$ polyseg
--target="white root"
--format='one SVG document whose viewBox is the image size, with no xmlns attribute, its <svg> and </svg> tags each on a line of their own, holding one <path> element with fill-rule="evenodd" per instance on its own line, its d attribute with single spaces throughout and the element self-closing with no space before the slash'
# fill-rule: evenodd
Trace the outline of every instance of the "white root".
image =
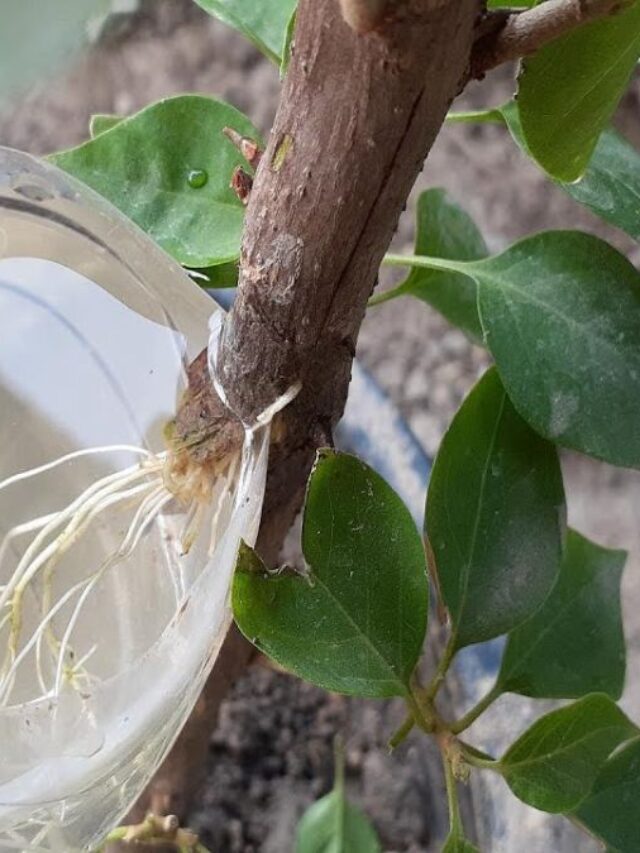
<svg viewBox="0 0 640 853">
<path fill-rule="evenodd" d="M 142 455 L 148 458 L 152 458 L 153 454 L 148 450 L 136 446 L 126 445 L 112 445 L 110 446 L 96 447 L 83 449 L 66 454 L 48 463 L 11 476 L 0 482 L 0 491 L 18 482 L 26 480 L 38 475 L 52 470 L 72 460 L 86 456 L 98 455 L 104 453 L 110 453 L 122 451 Z"/>
<path fill-rule="evenodd" d="M 195 466 L 171 468 L 167 453 L 153 454 L 146 449 L 127 445 L 115 445 L 77 451 L 30 470 L 13 475 L 0 482 L 0 491 L 53 470 L 80 457 L 120 452 L 132 453 L 142 458 L 135 464 L 100 478 L 62 509 L 16 525 L 8 531 L 0 543 L 0 577 L 6 578 L 0 588 L 0 648 L 4 647 L 4 659 L 0 664 L 0 706 L 10 702 L 20 668 L 33 652 L 35 661 L 35 675 L 42 697 L 58 696 L 66 682 L 79 691 L 93 682 L 86 666 L 98 648 L 97 643 L 75 659 L 71 646 L 72 636 L 87 600 L 105 573 L 123 562 L 132 554 L 151 525 L 175 498 L 185 507 L 185 519 L 179 538 L 183 554 L 187 553 L 198 536 L 209 504 L 214 501 L 210 551 L 215 543 L 219 518 L 224 506 L 233 497 L 239 454 L 223 462 L 215 475 L 216 484 L 211 484 L 212 471 L 204 472 Z M 53 583 L 56 571 L 62 560 L 91 529 L 111 512 L 134 511 L 120 544 L 108 554 L 97 569 L 68 589 L 55 601 Z M 36 594 L 40 616 L 37 624 L 28 637 L 23 637 L 23 598 L 27 589 Z M 64 631 L 59 639 L 54 627 L 65 607 L 70 611 L 64 617 Z M 21 538 L 32 535 L 32 539 L 20 554 L 17 547 Z M 8 570 L 9 558 L 15 550 L 18 564 Z M 47 677 L 45 648 L 50 658 L 51 675 Z"/>
</svg>

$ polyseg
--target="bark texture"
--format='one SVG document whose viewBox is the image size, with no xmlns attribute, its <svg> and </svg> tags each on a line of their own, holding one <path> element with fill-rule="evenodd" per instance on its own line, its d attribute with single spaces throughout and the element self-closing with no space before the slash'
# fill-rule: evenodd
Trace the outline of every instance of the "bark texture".
<svg viewBox="0 0 640 853">
<path fill-rule="evenodd" d="M 270 140 L 257 173 L 247 213 L 237 300 L 225 326 L 219 358 L 220 377 L 232 409 L 249 422 L 298 379 L 303 390 L 280 417 L 277 442 L 273 446 L 260 546 L 268 555 L 278 546 L 298 509 L 316 447 L 328 442 L 344 407 L 358 331 L 382 259 L 408 195 L 451 102 L 466 77 L 476 21 L 480 13 L 479 0 L 411 0 L 396 5 L 395 15 L 378 31 L 359 36 L 343 21 L 338 0 L 301 0 L 292 58 Z"/>
<path fill-rule="evenodd" d="M 295 381 L 303 384 L 297 399 L 278 416 L 270 456 L 268 484 L 258 549 L 267 563 L 275 563 L 285 535 L 301 505 L 305 484 L 317 447 L 331 443 L 333 428 L 343 412 L 358 332 L 384 254 L 411 189 L 455 95 L 467 79 L 475 25 L 481 13 L 480 0 L 399 0 L 376 31 L 359 35 L 343 20 L 339 0 L 300 0 L 291 62 L 269 144 L 258 168 L 247 211 L 237 299 L 225 325 L 218 361 L 221 381 L 231 408 L 249 423 Z M 140 802 L 138 814 L 150 806 L 181 814 L 196 783 L 217 709 L 228 685 L 245 667 L 249 652 L 232 632 L 199 705 L 158 776 Z"/>
</svg>

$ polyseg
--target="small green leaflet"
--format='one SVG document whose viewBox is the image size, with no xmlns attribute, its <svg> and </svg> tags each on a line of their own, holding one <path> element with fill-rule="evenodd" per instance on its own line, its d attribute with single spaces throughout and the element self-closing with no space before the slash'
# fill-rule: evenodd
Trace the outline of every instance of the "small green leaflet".
<svg viewBox="0 0 640 853">
<path fill-rule="evenodd" d="M 579 27 L 568 34 L 551 42 L 523 61 L 518 83 L 518 101 L 523 133 L 530 153 L 552 177 L 564 181 L 575 181 L 583 175 L 602 131 L 608 124 L 640 55 L 640 0 L 635 0 L 627 9 Z"/>
<path fill-rule="evenodd" d="M 298 825 L 296 836 L 295 853 L 381 853 L 381 848 L 374 830 L 364 814 L 357 808 L 349 803 L 345 793 L 344 770 L 344 753 L 341 741 L 335 740 L 335 779 L 333 791 L 316 802 L 306 811 Z"/>
<path fill-rule="evenodd" d="M 486 257 L 488 252 L 482 236 L 470 217 L 452 200 L 443 189 L 432 189 L 421 193 L 417 203 L 415 254 L 459 260 L 473 260 Z M 409 294 L 421 299 L 434 307 L 453 324 L 464 330 L 472 339 L 479 340 L 482 334 L 477 308 L 477 286 L 473 280 L 457 273 L 413 268 L 405 280 L 394 289 L 374 296 L 369 305 L 379 304 L 397 296 Z"/>
<path fill-rule="evenodd" d="M 637 735 L 639 731 L 609 697 L 601 694 L 592 694 L 572 704 L 543 716 L 512 745 L 495 768 L 502 774 L 516 796 L 533 807 L 553 813 L 565 813 L 574 809 L 588 795 L 603 764 L 616 747 Z"/>
<path fill-rule="evenodd" d="M 588 798 L 580 804 L 574 815 L 585 828 L 618 853 L 637 853 L 639 848 L 640 828 L 640 739 L 636 739 L 608 759 L 598 775 Z"/>
<path fill-rule="evenodd" d="M 260 649 L 294 674 L 326 689 L 359 696 L 382 697 L 407 694 L 411 676 L 421 652 L 427 624 L 428 588 L 423 542 L 406 507 L 388 484 L 363 462 L 349 455 L 326 450 L 320 452 L 309 481 L 304 516 L 302 541 L 304 556 L 309 568 L 307 577 L 267 573 L 256 555 L 246 545 L 240 550 L 232 595 L 234 616 L 241 631 Z"/>
<path fill-rule="evenodd" d="M 298 827 L 295 852 L 300 853 L 380 853 L 381 848 L 374 830 L 363 813 L 345 800 L 341 793 L 334 791 L 327 795 L 317 802 L 305 813 Z"/>
<path fill-rule="evenodd" d="M 517 410 L 540 434 L 556 442 L 620 466 L 640 467 L 640 347 L 640 274 L 626 258 L 602 240 L 583 232 L 551 231 L 528 237 L 500 254 L 483 260 L 462 262 L 445 259 L 387 255 L 386 264 L 418 266 L 466 273 L 478 282 L 480 316 L 486 344 L 495 359 L 504 385 Z"/>
<path fill-rule="evenodd" d="M 134 115 L 116 123 L 109 129 L 79 147 L 50 156 L 53 162 L 104 196 L 150 235 L 166 251 L 184 266 L 208 267 L 234 260 L 238 257 L 245 209 L 228 184 L 236 166 L 246 164 L 234 146 L 223 134 L 223 127 L 229 126 L 246 136 L 259 139 L 258 132 L 241 113 L 221 101 L 198 95 L 184 95 L 157 102 Z M 108 117 L 101 117 L 92 123 L 96 131 L 106 128 Z M 192 180 L 192 176 L 204 177 L 204 181 Z"/>
<path fill-rule="evenodd" d="M 443 597 L 451 617 L 455 649 L 494 638 L 516 627 L 533 614 L 547 596 L 556 579 L 560 562 L 564 494 L 556 448 L 535 434 L 515 411 L 505 392 L 495 368 L 488 371 L 465 400 L 442 441 L 430 479 L 426 513 L 426 531 L 432 546 Z"/>
<path fill-rule="evenodd" d="M 342 789 L 336 789 L 312 805 L 303 816 L 297 828 L 295 853 L 381 853 L 381 848 L 375 832 L 365 815 L 359 809 L 348 802 Z"/>
<path fill-rule="evenodd" d="M 625 552 L 604 548 L 569 530 L 558 580 L 542 607 L 526 622 L 509 635 L 497 684 L 502 692 L 513 692 L 536 698 L 576 698 L 592 692 L 603 692 L 615 700 L 621 697 L 625 677 L 625 648 L 620 601 L 620 583 L 626 556 Z"/>
<path fill-rule="evenodd" d="M 282 62 L 287 40 L 287 33 L 292 16 L 297 4 L 297 0 L 195 0 L 206 11 L 241 33 L 255 45 L 261 52 L 278 65 Z"/>
</svg>

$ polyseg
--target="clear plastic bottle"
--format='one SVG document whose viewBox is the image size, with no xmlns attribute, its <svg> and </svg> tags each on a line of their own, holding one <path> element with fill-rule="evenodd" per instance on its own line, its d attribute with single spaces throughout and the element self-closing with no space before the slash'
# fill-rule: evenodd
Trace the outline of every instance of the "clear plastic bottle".
<svg viewBox="0 0 640 853">
<path fill-rule="evenodd" d="M 122 818 L 168 750 L 189 713 L 216 658 L 230 621 L 229 590 L 239 537 L 251 543 L 257 534 L 266 472 L 268 425 L 247 432 L 243 451 L 201 508 L 176 499 L 166 487 L 164 425 L 172 418 L 186 384 L 186 367 L 208 344 L 210 315 L 220 309 L 183 271 L 109 204 L 52 166 L 18 152 L 0 149 L 0 851 L 31 850 L 77 851 L 91 849 Z"/>
</svg>

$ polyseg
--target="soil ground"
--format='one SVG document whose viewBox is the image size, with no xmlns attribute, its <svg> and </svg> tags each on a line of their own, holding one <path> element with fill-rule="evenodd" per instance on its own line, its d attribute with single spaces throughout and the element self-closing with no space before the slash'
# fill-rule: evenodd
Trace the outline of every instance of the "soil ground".
<svg viewBox="0 0 640 853">
<path fill-rule="evenodd" d="M 303 808 L 330 788 L 332 773 L 332 738 L 340 730 L 346 737 L 347 778 L 350 795 L 373 816 L 385 850 L 418 853 L 434 849 L 444 830 L 441 779 L 436 757 L 424 738 L 413 737 L 391 756 L 385 742 L 403 715 L 398 703 L 366 703 L 329 695 L 257 663 L 231 692 L 211 741 L 207 784 L 191 820 L 211 849 L 221 853 L 281 853 L 291 849 L 294 827 Z M 40 154 L 84 140 L 91 113 L 129 113 L 158 98 L 185 90 L 217 94 L 246 112 L 266 134 L 275 110 L 279 85 L 276 71 L 237 35 L 211 19 L 189 0 L 157 0 L 142 5 L 140 13 L 120 22 L 70 71 L 24 99 L 0 120 L 0 143 Z M 623 248 L 633 250 L 623 236 L 603 226 L 525 162 L 503 130 L 491 127 L 447 127 L 440 136 L 398 229 L 397 248 L 409 249 L 412 238 L 412 209 L 420 187 L 444 186 L 481 224 L 490 247 L 497 249 L 525 233 L 552 227 L 582 227 L 608 237 Z M 453 412 L 487 363 L 487 356 L 426 306 L 397 301 L 369 312 L 357 354 L 400 408 L 427 452 L 434 453 Z M 628 636 L 637 653 L 631 659 L 625 707 L 640 716 L 640 476 L 569 454 L 564 457 L 571 523 L 603 543 L 631 549 L 624 593 Z M 459 106 L 497 105 L 509 95 L 513 77 L 507 69 L 469 91 Z M 640 87 L 637 80 L 621 111 L 620 120 L 630 138 L 640 142 Z M 574 853 L 591 849 L 587 841 L 558 829 L 553 848 Z M 509 714 L 518 725 L 519 715 L 508 706 L 488 723 L 500 727 Z M 486 850 L 513 850 L 497 840 Z"/>
</svg>

